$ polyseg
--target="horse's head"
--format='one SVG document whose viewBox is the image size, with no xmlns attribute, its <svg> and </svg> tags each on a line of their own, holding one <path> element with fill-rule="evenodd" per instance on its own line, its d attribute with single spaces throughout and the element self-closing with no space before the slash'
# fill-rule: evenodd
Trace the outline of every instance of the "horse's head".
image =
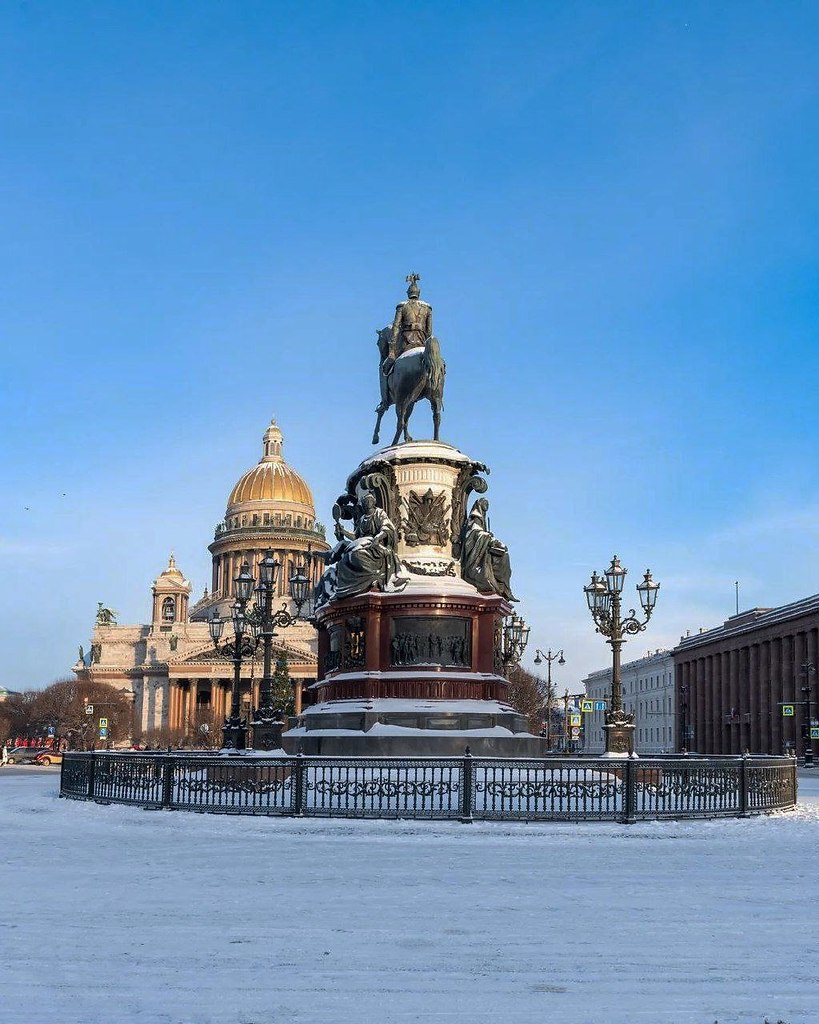
<svg viewBox="0 0 819 1024">
<path fill-rule="evenodd" d="M 377 344 L 382 360 L 387 357 L 391 339 L 392 329 L 390 325 L 376 331 L 377 339 Z"/>
</svg>

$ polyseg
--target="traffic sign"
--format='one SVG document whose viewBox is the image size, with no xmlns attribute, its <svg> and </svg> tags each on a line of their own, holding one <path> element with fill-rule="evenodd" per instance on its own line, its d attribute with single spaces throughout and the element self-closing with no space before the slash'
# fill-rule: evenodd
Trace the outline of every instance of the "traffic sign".
<svg viewBox="0 0 819 1024">
<path fill-rule="evenodd" d="M 605 700 L 596 700 L 594 703 L 594 711 L 605 711 L 607 706 Z"/>
<path fill-rule="evenodd" d="M 810 732 L 810 739 L 819 739 L 819 727 L 811 727 Z"/>
<path fill-rule="evenodd" d="M 571 739 L 579 739 L 581 730 L 576 726 L 571 728 Z"/>
<path fill-rule="evenodd" d="M 782 704 L 782 715 L 785 717 L 793 717 L 795 713 L 793 704 Z"/>
<path fill-rule="evenodd" d="M 100 727 L 99 731 L 99 735 L 101 739 L 103 739 L 107 738 L 108 734 L 108 729 L 105 727 Z"/>
<path fill-rule="evenodd" d="M 47 733 L 49 737 L 53 737 L 55 734 L 55 727 L 53 726 L 49 726 L 47 730 Z"/>
<path fill-rule="evenodd" d="M 94 708 L 93 704 L 87 704 L 85 707 L 85 715 L 92 716 L 94 712 Z"/>
<path fill-rule="evenodd" d="M 582 721 L 580 713 L 569 713 L 569 725 L 572 727 L 579 727 Z"/>
<path fill-rule="evenodd" d="M 581 713 L 593 713 L 595 709 L 593 700 L 581 700 Z"/>
<path fill-rule="evenodd" d="M 99 726 L 100 730 L 107 729 L 108 725 L 108 717 L 101 717 L 99 720 Z"/>
</svg>

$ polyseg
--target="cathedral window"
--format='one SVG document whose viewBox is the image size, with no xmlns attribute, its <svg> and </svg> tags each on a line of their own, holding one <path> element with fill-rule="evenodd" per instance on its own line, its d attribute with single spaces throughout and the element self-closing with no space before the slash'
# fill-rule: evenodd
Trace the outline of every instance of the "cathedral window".
<svg viewBox="0 0 819 1024">
<path fill-rule="evenodd" d="M 165 598 L 162 604 L 162 608 L 161 617 L 164 622 L 171 622 L 175 621 L 176 613 L 176 606 L 175 599 L 169 596 Z"/>
</svg>

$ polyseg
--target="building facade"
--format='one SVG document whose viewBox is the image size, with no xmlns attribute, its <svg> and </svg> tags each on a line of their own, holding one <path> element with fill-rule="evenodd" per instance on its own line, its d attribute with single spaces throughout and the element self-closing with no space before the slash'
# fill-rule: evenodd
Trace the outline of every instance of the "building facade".
<svg viewBox="0 0 819 1024">
<path fill-rule="evenodd" d="M 232 582 L 245 559 L 257 577 L 256 564 L 271 549 L 281 564 L 278 585 L 280 599 L 287 602 L 288 579 L 296 567 L 305 567 L 312 579 L 319 567 L 310 556 L 328 550 L 323 529 L 316 521 L 312 493 L 303 478 L 283 460 L 283 435 L 274 420 L 264 434 L 261 461 L 239 479 L 229 495 L 224 519 L 217 526 L 211 545 L 211 586 L 193 606 L 189 605 L 192 587 L 171 556 L 167 566 L 152 583 L 150 622 L 137 625 L 117 624 L 109 611 L 100 605 L 88 655 L 82 651 L 73 671 L 81 678 L 103 682 L 132 693 L 135 706 L 135 732 L 148 740 L 161 732 L 190 737 L 205 725 L 213 729 L 229 712 L 233 667 L 231 660 L 215 651 L 206 620 L 216 610 L 226 617 L 233 599 Z M 274 654 L 285 652 L 299 710 L 304 688 L 317 679 L 316 635 L 314 627 L 304 620 L 280 632 L 274 644 Z M 255 658 L 246 660 L 242 668 L 242 701 L 244 713 L 258 705 L 261 674 L 261 649 Z"/>
<path fill-rule="evenodd" d="M 704 753 L 725 754 L 749 752 L 778 755 L 792 751 L 802 752 L 808 720 L 805 688 L 810 688 L 811 718 L 818 717 L 816 703 L 816 674 L 819 669 L 819 594 L 775 609 L 756 608 L 729 618 L 722 626 L 683 638 L 674 652 L 680 729 L 689 732 L 691 749 Z M 782 714 L 785 705 L 792 709 L 793 714 Z M 815 752 L 817 741 L 810 741 Z"/>
<path fill-rule="evenodd" d="M 663 650 L 623 665 L 621 669 L 623 707 L 635 716 L 635 750 L 639 753 L 649 754 L 674 752 L 677 732 L 675 724 L 675 669 L 673 651 Z M 605 748 L 603 728 L 604 712 L 598 709 L 593 713 L 584 713 L 583 718 L 584 745 L 582 751 L 590 756 L 602 754 Z M 587 698 L 598 702 L 610 700 L 612 684 L 612 668 L 590 673 L 583 681 Z"/>
</svg>

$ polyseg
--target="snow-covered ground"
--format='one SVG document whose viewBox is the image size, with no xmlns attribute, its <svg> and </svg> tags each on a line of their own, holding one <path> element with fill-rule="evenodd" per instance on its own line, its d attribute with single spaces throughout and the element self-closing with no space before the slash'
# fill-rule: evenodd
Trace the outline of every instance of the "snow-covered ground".
<svg viewBox="0 0 819 1024">
<path fill-rule="evenodd" d="M 800 808 L 792 814 L 750 819 L 676 823 L 548 825 L 233 818 L 59 801 L 56 771 L 0 768 L 0 825 L 3 929 L 0 962 L 0 1022 L 56 1020 L 66 1024 L 400 1024 L 411 1022 L 474 1024 L 649 1024 L 812 1023 L 819 1022 L 819 907 L 815 883 L 819 829 L 819 779 L 800 779 Z"/>
</svg>

